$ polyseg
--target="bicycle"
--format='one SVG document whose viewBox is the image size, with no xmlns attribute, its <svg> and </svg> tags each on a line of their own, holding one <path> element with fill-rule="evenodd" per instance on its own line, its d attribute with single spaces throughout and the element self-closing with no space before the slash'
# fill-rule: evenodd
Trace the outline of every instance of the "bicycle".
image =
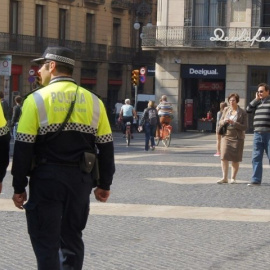
<svg viewBox="0 0 270 270">
<path fill-rule="evenodd" d="M 155 137 L 155 144 L 157 147 L 160 141 L 160 139 L 165 147 L 169 147 L 170 145 L 171 140 L 172 126 L 170 124 L 166 124 L 164 123 L 159 131 L 159 137 Z"/>
<path fill-rule="evenodd" d="M 115 123 L 116 128 L 118 131 L 122 131 L 122 127 L 123 123 L 121 118 L 117 118 L 117 121 Z"/>
<path fill-rule="evenodd" d="M 126 143 L 128 147 L 130 145 L 131 135 L 131 124 L 132 123 L 128 122 L 126 124 Z"/>
</svg>

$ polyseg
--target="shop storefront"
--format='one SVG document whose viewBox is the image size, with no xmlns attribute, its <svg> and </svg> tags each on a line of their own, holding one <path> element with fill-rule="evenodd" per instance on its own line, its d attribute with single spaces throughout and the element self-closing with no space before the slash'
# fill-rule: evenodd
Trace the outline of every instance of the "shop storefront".
<svg viewBox="0 0 270 270">
<path fill-rule="evenodd" d="M 183 64 L 181 67 L 182 89 L 182 104 L 184 104 L 182 114 L 183 118 L 181 122 L 183 130 L 195 129 L 205 131 L 214 131 L 216 124 L 216 117 L 219 107 L 220 102 L 224 101 L 225 97 L 226 65 L 187 65 Z"/>
</svg>

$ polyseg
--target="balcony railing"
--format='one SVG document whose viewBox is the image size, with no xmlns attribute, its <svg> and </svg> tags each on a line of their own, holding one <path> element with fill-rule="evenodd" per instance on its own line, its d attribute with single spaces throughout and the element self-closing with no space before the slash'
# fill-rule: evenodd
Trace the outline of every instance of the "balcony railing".
<svg viewBox="0 0 270 270">
<path fill-rule="evenodd" d="M 82 43 L 82 47 L 81 56 L 82 60 L 86 60 L 85 61 L 89 60 L 104 61 L 104 62 L 107 61 L 107 46 L 102 44 L 90 43 Z"/>
<path fill-rule="evenodd" d="M 142 47 L 201 47 L 212 48 L 216 47 L 233 48 L 270 48 L 270 28 L 237 28 L 215 27 L 172 27 L 154 26 L 150 27 L 144 26 L 142 34 Z"/>
<path fill-rule="evenodd" d="M 118 62 L 127 63 L 131 63 L 134 55 L 135 55 L 135 53 L 134 49 L 125 47 L 115 46 L 109 46 L 109 52 L 108 50 L 109 57 L 109 61 L 112 62 Z"/>
<path fill-rule="evenodd" d="M 100 5 L 105 3 L 105 0 L 84 0 L 85 3 L 88 3 Z"/>
<path fill-rule="evenodd" d="M 131 63 L 134 53 L 132 48 L 128 48 L 119 46 L 108 46 L 103 44 L 91 43 L 83 43 L 79 41 L 67 40 L 62 40 L 50 38 L 41 38 L 33 36 L 23 35 L 14 35 L 7 33 L 0 33 L 0 54 L 6 54 L 29 55 L 35 57 L 41 55 L 45 50 L 49 46 L 65 46 L 73 50 L 74 50 L 77 59 L 80 59 L 86 61 L 99 61 L 103 62 L 110 61 L 117 63 Z"/>
<path fill-rule="evenodd" d="M 131 1 L 129 0 L 112 0 L 111 5 L 112 8 L 125 9 L 129 9 L 131 5 Z"/>
</svg>

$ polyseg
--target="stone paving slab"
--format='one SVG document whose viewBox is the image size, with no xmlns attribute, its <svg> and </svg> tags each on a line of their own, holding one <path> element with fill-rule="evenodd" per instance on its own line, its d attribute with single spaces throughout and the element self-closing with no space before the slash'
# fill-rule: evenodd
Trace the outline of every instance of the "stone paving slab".
<svg viewBox="0 0 270 270">
<path fill-rule="evenodd" d="M 269 165 L 265 162 L 263 183 L 262 187 L 250 188 L 246 186 L 252 170 L 251 165 L 252 135 L 248 135 L 245 144 L 244 157 L 239 170 L 239 185 L 219 185 L 214 183 L 220 176 L 220 160 L 213 156 L 215 149 L 215 134 L 187 133 L 173 135 L 171 148 L 159 147 L 153 152 L 143 153 L 144 134 L 137 134 L 130 147 L 126 147 L 120 133 L 115 135 L 116 172 L 109 202 L 105 204 L 97 203 L 92 197 L 89 221 L 83 235 L 85 243 L 85 261 L 83 270 L 199 270 L 203 269 L 224 270 L 239 270 L 270 269 L 270 245 L 269 228 L 270 190 Z M 11 198 L 12 194 L 10 169 L 9 168 L 0 199 L 1 239 L 0 270 L 27 270 L 37 269 L 35 259 L 27 232 L 24 211 L 6 211 L 12 208 Z"/>
<path fill-rule="evenodd" d="M 201 207 L 179 206 L 157 205 L 129 204 L 118 204 L 108 203 L 104 204 L 100 203 L 91 203 L 91 208 L 90 215 L 96 215 L 136 217 L 167 218 L 180 219 L 191 219 L 214 220 L 234 221 L 257 222 L 270 222 L 270 210 L 254 209 L 221 208 L 211 207 Z M 24 211 L 14 207 L 14 203 L 10 200 L 0 199 L 1 211 L 16 211 L 24 213 Z"/>
</svg>

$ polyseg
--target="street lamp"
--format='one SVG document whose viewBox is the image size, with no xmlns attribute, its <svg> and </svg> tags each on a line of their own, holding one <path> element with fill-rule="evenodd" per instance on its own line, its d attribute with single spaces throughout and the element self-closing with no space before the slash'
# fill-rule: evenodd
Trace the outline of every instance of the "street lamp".
<svg viewBox="0 0 270 270">
<path fill-rule="evenodd" d="M 135 30 L 139 30 L 140 28 L 140 23 L 138 21 L 138 17 L 136 17 L 136 20 L 134 24 L 134 28 Z"/>
<path fill-rule="evenodd" d="M 138 21 L 138 16 L 143 17 L 143 18 L 151 14 L 151 7 L 148 3 L 143 0 L 138 6 L 136 9 L 136 19 L 134 25 L 133 25 L 135 30 L 139 30 L 141 26 L 141 25 Z M 151 20 L 151 16 L 149 20 L 149 21 L 146 26 L 149 27 L 153 26 L 152 25 Z"/>
</svg>

